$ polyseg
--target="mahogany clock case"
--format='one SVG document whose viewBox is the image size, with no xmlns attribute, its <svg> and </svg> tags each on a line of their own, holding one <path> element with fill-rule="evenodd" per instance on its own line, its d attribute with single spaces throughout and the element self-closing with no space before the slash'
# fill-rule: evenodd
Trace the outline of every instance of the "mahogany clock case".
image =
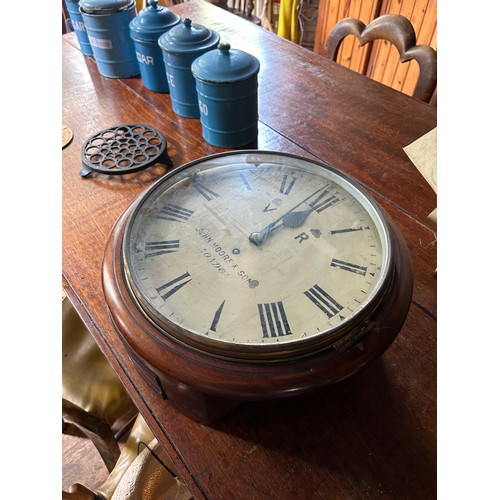
<svg viewBox="0 0 500 500">
<path fill-rule="evenodd" d="M 402 235 L 384 211 L 373 201 L 385 221 L 390 242 L 391 260 L 388 272 L 388 284 L 380 294 L 370 313 L 338 342 L 322 347 L 319 351 L 288 359 L 280 359 L 257 362 L 246 359 L 230 359 L 214 355 L 185 344 L 161 329 L 145 312 L 131 291 L 124 269 L 123 248 L 124 236 L 137 205 L 165 178 L 197 162 L 212 157 L 207 157 L 172 170 L 150 187 L 124 212 L 115 225 L 108 239 L 103 260 L 103 288 L 109 311 L 117 332 L 142 376 L 161 396 L 190 417 L 205 423 L 213 421 L 240 402 L 293 397 L 323 388 L 353 376 L 383 354 L 395 339 L 405 321 L 412 298 L 413 276 L 410 254 Z M 245 154 L 269 154 L 270 152 L 244 151 Z M 216 157 L 240 153 L 235 151 L 211 156 Z M 315 162 L 342 175 L 330 166 Z M 350 183 L 365 191 L 349 178 Z"/>
</svg>

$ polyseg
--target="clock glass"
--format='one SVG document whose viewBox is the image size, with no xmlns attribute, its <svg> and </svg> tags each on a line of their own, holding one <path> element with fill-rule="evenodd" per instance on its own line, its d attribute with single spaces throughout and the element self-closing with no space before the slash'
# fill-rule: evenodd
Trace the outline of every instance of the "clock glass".
<svg viewBox="0 0 500 500">
<path fill-rule="evenodd" d="M 327 348 L 360 326 L 380 301 L 390 281 L 391 243 L 384 215 L 373 200 L 361 187 L 334 169 L 316 161 L 283 153 L 252 151 L 239 151 L 206 157 L 173 170 L 144 193 L 134 206 L 125 233 L 123 248 L 124 276 L 134 298 L 146 317 L 166 336 L 191 348 L 211 356 L 255 362 L 289 359 Z"/>
</svg>

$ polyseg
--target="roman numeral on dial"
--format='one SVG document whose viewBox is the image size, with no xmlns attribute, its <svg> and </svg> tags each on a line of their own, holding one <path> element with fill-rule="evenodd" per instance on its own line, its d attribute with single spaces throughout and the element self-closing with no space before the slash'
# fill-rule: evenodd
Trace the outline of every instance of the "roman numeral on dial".
<svg viewBox="0 0 500 500">
<path fill-rule="evenodd" d="M 287 195 L 289 194 L 295 183 L 297 179 L 296 177 L 285 174 L 283 177 L 282 182 L 280 188 L 280 193 Z"/>
<path fill-rule="evenodd" d="M 338 313 L 343 309 L 343 306 L 341 305 L 319 286 L 316 284 L 310 288 L 306 291 L 304 293 L 320 310 L 326 314 L 329 319 Z"/>
<path fill-rule="evenodd" d="M 160 211 L 156 217 L 161 219 L 178 222 L 183 222 L 188 220 L 194 212 L 188 209 L 183 208 L 173 204 L 167 203 Z"/>
<path fill-rule="evenodd" d="M 355 232 L 359 231 L 363 231 L 363 229 L 369 229 L 369 227 L 365 228 L 361 227 L 356 227 L 358 228 L 347 228 L 343 229 L 331 230 L 330 233 L 331 235 L 338 234 Z"/>
<path fill-rule="evenodd" d="M 326 198 L 325 197 L 328 193 L 328 189 L 325 189 L 314 201 L 310 203 L 310 206 L 319 213 L 329 207 L 340 201 L 340 199 L 336 195 L 332 195 Z"/>
<path fill-rule="evenodd" d="M 216 329 L 222 313 L 223 308 L 225 304 L 225 299 L 220 305 L 215 314 L 210 328 L 211 331 L 216 332 Z"/>
<path fill-rule="evenodd" d="M 219 194 L 215 192 L 208 188 L 198 181 L 194 181 L 193 183 L 193 187 L 203 196 L 209 201 L 215 198 L 220 196 Z"/>
<path fill-rule="evenodd" d="M 280 300 L 279 302 L 272 303 L 258 304 L 259 315 L 264 338 L 284 336 L 292 334 L 284 309 L 283 304 Z"/>
<path fill-rule="evenodd" d="M 336 267 L 350 272 L 364 276 L 366 275 L 367 267 L 362 266 L 347 262 L 336 259 L 332 259 L 331 264 L 332 267 Z"/>
<path fill-rule="evenodd" d="M 252 190 L 252 186 L 250 184 L 247 178 L 243 172 L 242 172 L 239 174 L 240 178 L 245 186 L 247 190 Z"/>
<path fill-rule="evenodd" d="M 171 296 L 191 281 L 191 275 L 187 272 L 182 275 L 166 283 L 160 287 L 156 289 L 158 293 L 162 298 L 163 300 L 167 300 Z"/>
<path fill-rule="evenodd" d="M 164 254 L 175 252 L 180 248 L 179 240 L 164 240 L 166 241 L 146 242 L 145 245 L 145 258 L 152 257 Z"/>
</svg>

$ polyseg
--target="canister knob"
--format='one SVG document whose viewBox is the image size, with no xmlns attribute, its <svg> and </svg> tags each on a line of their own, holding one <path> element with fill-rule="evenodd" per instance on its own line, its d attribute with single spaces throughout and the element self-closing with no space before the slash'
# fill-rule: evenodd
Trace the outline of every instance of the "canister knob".
<svg viewBox="0 0 500 500">
<path fill-rule="evenodd" d="M 223 53 L 229 55 L 229 52 L 231 48 L 230 44 L 226 42 L 220 42 L 217 48 Z"/>
</svg>

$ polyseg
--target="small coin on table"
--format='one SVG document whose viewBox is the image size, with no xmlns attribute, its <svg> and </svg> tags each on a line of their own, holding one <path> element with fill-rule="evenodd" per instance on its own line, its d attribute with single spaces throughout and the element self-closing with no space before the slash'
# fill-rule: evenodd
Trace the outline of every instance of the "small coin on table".
<svg viewBox="0 0 500 500">
<path fill-rule="evenodd" d="M 72 139 L 73 138 L 73 134 L 71 130 L 67 126 L 63 124 L 62 127 L 62 148 L 64 148 Z"/>
</svg>

